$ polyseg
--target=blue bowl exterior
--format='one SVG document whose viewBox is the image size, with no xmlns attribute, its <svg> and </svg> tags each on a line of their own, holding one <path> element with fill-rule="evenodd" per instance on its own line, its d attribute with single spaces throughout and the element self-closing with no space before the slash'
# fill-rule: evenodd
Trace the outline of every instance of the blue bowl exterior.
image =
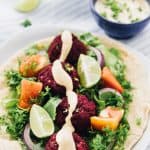
<svg viewBox="0 0 150 150">
<path fill-rule="evenodd" d="M 121 39 L 131 38 L 130 37 L 134 36 L 144 29 L 147 24 L 149 23 L 150 17 L 146 18 L 146 19 L 136 23 L 129 24 L 125 24 L 115 23 L 108 20 L 107 20 L 98 14 L 95 9 L 95 4 L 96 0 L 90 0 L 90 5 L 92 13 L 96 21 L 101 28 L 103 28 L 107 35 L 108 34 L 110 36 Z"/>
</svg>

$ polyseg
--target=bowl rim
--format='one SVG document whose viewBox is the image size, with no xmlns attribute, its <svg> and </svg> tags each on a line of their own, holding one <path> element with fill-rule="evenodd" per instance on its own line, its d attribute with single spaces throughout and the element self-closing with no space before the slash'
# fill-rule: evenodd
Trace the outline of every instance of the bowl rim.
<svg viewBox="0 0 150 150">
<path fill-rule="evenodd" d="M 126 23 L 114 22 L 109 20 L 102 16 L 97 12 L 95 8 L 95 4 L 97 0 L 89 0 L 91 11 L 92 11 L 96 14 L 95 15 L 99 17 L 105 21 L 112 24 L 124 26 L 129 26 L 136 25 L 140 24 L 144 22 L 150 21 L 150 15 L 144 19 L 134 23 Z M 150 3 L 149 0 L 148 3 Z"/>
</svg>

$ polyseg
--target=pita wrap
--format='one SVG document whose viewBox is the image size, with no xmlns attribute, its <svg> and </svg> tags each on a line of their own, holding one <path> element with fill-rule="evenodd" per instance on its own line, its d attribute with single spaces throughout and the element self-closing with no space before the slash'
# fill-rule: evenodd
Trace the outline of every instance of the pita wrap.
<svg viewBox="0 0 150 150">
<path fill-rule="evenodd" d="M 127 79 L 131 82 L 134 88 L 132 92 L 133 94 L 133 102 L 130 104 L 129 109 L 129 113 L 127 118 L 130 125 L 130 128 L 129 135 L 125 143 L 125 150 L 129 150 L 133 148 L 135 144 L 139 141 L 147 127 L 150 113 L 150 94 L 149 90 L 150 86 L 150 74 L 148 69 L 145 69 L 144 65 L 138 57 L 133 54 L 135 53 L 130 52 L 127 47 L 123 46 L 122 44 L 111 39 L 106 37 L 98 36 L 102 44 L 103 44 L 107 47 L 112 47 L 116 48 L 121 51 L 122 57 L 127 68 L 127 76 L 126 74 Z M 9 59 L 6 64 L 2 65 L 0 68 L 0 103 L 1 103 L 3 99 L 7 96 L 9 92 L 9 88 L 7 86 L 5 82 L 4 73 L 5 70 L 10 68 L 17 69 L 17 60 L 18 57 L 23 57 L 24 55 L 24 51 L 19 51 L 16 55 Z M 13 150 L 17 150 L 21 149 L 19 142 L 10 140 L 9 136 L 3 130 L 1 131 L 0 132 L 0 150 L 9 150 L 9 149 Z M 49 38 L 35 43 L 42 43 L 51 42 L 53 38 Z M 136 122 L 136 118 L 141 118 L 141 125 L 137 126 Z M 2 105 L 0 105 L 0 113 L 4 115 L 5 111 Z M 0 128 L 4 128 L 5 127 L 0 127 Z"/>
<path fill-rule="evenodd" d="M 129 49 L 120 43 L 115 41 L 111 39 L 111 40 L 106 37 L 99 37 L 102 43 L 108 47 L 114 47 L 121 51 L 122 57 L 127 68 L 126 73 L 127 71 L 126 77 L 131 83 L 132 84 L 134 88 L 132 92 L 133 96 L 132 102 L 129 107 L 129 111 L 128 116 L 127 118 L 130 125 L 130 128 L 129 135 L 125 143 L 125 150 L 129 150 L 133 148 L 135 144 L 139 141 L 143 134 L 148 124 L 150 112 L 150 94 L 149 90 L 150 82 L 150 71 L 146 69 L 144 65 L 138 57 L 133 54 L 135 53 L 130 52 Z M 141 125 L 137 127 L 136 120 L 138 118 L 142 119 L 141 120 Z"/>
</svg>

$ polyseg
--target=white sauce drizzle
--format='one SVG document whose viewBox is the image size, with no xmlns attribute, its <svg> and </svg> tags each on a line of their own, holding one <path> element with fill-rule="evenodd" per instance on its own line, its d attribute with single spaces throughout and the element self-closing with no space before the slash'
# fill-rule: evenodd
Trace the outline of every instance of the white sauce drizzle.
<svg viewBox="0 0 150 150">
<path fill-rule="evenodd" d="M 58 84 L 65 87 L 67 92 L 67 90 L 68 90 L 72 91 L 73 89 L 72 79 L 70 77 L 63 68 L 61 64 L 60 60 L 55 60 L 57 61 L 54 61 L 52 69 L 53 77 L 57 84 Z"/>
<path fill-rule="evenodd" d="M 95 7 L 96 11 L 102 15 L 107 19 L 114 22 L 127 23 L 125 24 L 132 23 L 133 23 L 144 19 L 149 16 L 150 16 L 150 6 L 147 0 L 114 0 L 114 1 L 118 6 L 121 11 L 122 12 L 119 12 L 117 17 L 114 17 L 114 14 L 112 10 L 111 11 L 111 6 L 106 4 L 107 0 L 97 0 Z"/>
<path fill-rule="evenodd" d="M 72 125 L 71 120 L 72 114 L 76 107 L 77 103 L 77 97 L 76 93 L 75 93 L 72 91 L 67 91 L 68 102 L 70 106 L 69 108 L 69 112 L 68 116 L 67 116 L 65 121 L 66 121 L 64 125 L 61 130 L 57 133 L 56 138 L 56 140 L 59 146 L 59 150 L 76 150 L 76 148 L 72 134 L 74 131 L 74 127 Z"/>
<path fill-rule="evenodd" d="M 68 31 L 64 31 L 62 34 L 61 38 L 62 42 L 62 45 L 61 54 L 59 59 L 62 61 L 64 61 L 67 57 L 71 49 L 73 41 L 72 40 L 72 34 Z"/>
<path fill-rule="evenodd" d="M 73 113 L 77 105 L 77 95 L 74 91 L 73 93 L 73 83 L 71 78 L 68 74 L 63 68 L 61 62 L 65 60 L 67 57 L 71 49 L 72 45 L 72 34 L 68 31 L 64 31 L 62 34 L 62 40 L 63 44 L 62 45 L 62 49 L 60 59 L 57 60 L 53 63 L 52 72 L 54 79 L 55 80 L 57 84 L 64 86 L 66 89 L 66 95 L 68 100 L 68 104 L 70 105 L 68 112 L 68 114 L 65 120 L 65 123 L 56 136 L 56 141 L 58 145 L 58 150 L 76 150 L 76 148 L 72 134 L 74 131 L 74 127 L 72 126 L 71 119 Z"/>
</svg>

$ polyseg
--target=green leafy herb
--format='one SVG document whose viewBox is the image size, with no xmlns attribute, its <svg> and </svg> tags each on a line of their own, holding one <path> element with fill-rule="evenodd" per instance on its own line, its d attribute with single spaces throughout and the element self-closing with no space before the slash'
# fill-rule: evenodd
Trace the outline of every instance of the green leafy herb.
<svg viewBox="0 0 150 150">
<path fill-rule="evenodd" d="M 90 149 L 93 150 L 106 150 L 107 147 L 103 144 L 103 137 L 99 134 L 97 134 L 90 140 L 89 145 Z"/>
<path fill-rule="evenodd" d="M 12 99 L 10 100 L 6 103 L 5 108 L 8 109 L 15 108 L 16 107 L 18 103 L 18 99 Z"/>
<path fill-rule="evenodd" d="M 81 40 L 86 44 L 90 46 L 91 46 L 95 47 L 100 45 L 101 44 L 99 39 L 95 36 L 94 36 L 90 33 L 84 33 L 80 35 L 80 40 Z"/>
<path fill-rule="evenodd" d="M 21 79 L 22 81 L 22 76 L 20 75 L 18 71 L 12 70 L 8 71 L 5 73 L 5 76 L 7 80 L 7 85 L 13 89 L 16 89 L 17 86 L 20 85 Z"/>
<path fill-rule="evenodd" d="M 30 47 L 32 48 L 28 48 L 26 51 L 26 55 L 34 55 L 38 53 L 38 50 L 36 48 Z"/>
<path fill-rule="evenodd" d="M 31 102 L 34 104 L 35 103 L 43 106 L 48 100 L 52 97 L 51 90 L 49 87 L 45 87 L 45 88 L 39 95 L 36 99 L 32 99 Z"/>
<path fill-rule="evenodd" d="M 108 129 L 108 128 L 104 128 L 102 132 L 99 132 L 95 130 L 89 132 L 89 138 L 88 136 L 87 141 L 89 145 L 90 149 L 95 150 L 108 150 L 112 149 L 113 145 L 114 145 L 115 137 L 115 132 Z"/>
<path fill-rule="evenodd" d="M 96 101 L 98 99 L 98 95 L 99 87 L 98 85 L 93 86 L 95 87 L 89 88 L 85 88 L 81 86 L 75 91 L 78 93 L 80 93 L 85 95 L 90 99 Z"/>
<path fill-rule="evenodd" d="M 132 87 L 130 82 L 126 80 L 125 75 L 124 69 L 123 71 L 119 73 L 119 71 L 116 75 L 117 79 L 120 83 L 124 89 L 127 89 L 130 90 L 134 88 Z"/>
<path fill-rule="evenodd" d="M 127 138 L 129 130 L 129 126 L 128 122 L 122 122 L 116 132 L 116 137 L 117 141 L 116 139 L 113 149 L 114 150 L 124 150 L 124 144 Z"/>
<path fill-rule="evenodd" d="M 141 125 L 141 118 L 136 118 L 136 125 L 139 126 Z"/>
<path fill-rule="evenodd" d="M 8 111 L 6 116 L 2 116 L 0 120 L 1 120 L 0 123 L 1 124 L 5 124 L 6 126 L 6 131 L 11 137 L 12 138 L 17 140 L 18 138 L 19 140 L 22 135 L 24 128 L 28 121 L 29 117 L 29 113 L 26 111 L 20 109 L 16 107 L 15 108 L 9 109 L 6 110 Z M 4 118 L 6 119 L 3 119 Z"/>
<path fill-rule="evenodd" d="M 122 97 L 117 95 L 118 94 L 116 94 L 112 92 L 104 92 L 106 93 L 99 94 L 99 101 L 103 100 L 105 103 L 105 107 L 108 106 L 110 106 L 123 107 L 124 103 L 124 101 Z"/>
<path fill-rule="evenodd" d="M 104 12 L 99 15 L 104 16 L 102 17 L 107 18 L 107 14 L 108 13 Z"/>
<path fill-rule="evenodd" d="M 109 6 L 113 13 L 113 17 L 116 18 L 117 18 L 120 12 L 122 12 L 122 10 L 120 6 L 119 6 L 117 1 L 115 0 L 107 0 L 106 2 L 105 0 L 105 5 Z"/>
<path fill-rule="evenodd" d="M 135 23 L 139 21 L 141 19 L 138 18 L 136 18 L 130 21 L 133 23 Z"/>
<path fill-rule="evenodd" d="M 10 88 L 10 97 L 13 98 L 18 98 L 18 97 L 20 94 L 20 85 L 21 81 L 23 78 L 19 73 L 19 72 L 14 70 L 10 70 L 5 73 L 6 81 L 7 84 Z"/>
<path fill-rule="evenodd" d="M 5 125 L 3 126 L 7 125 L 6 116 L 4 115 L 2 116 L 0 116 L 0 126 L 2 126 Z"/>
<path fill-rule="evenodd" d="M 53 98 L 50 98 L 48 102 L 44 105 L 44 109 L 48 112 L 52 119 L 55 120 L 56 114 L 56 109 L 59 103 L 60 103 L 60 99 L 55 97 L 51 97 Z"/>
<path fill-rule="evenodd" d="M 121 54 L 119 50 L 113 47 L 108 50 L 115 56 L 120 59 L 121 58 Z"/>
<path fill-rule="evenodd" d="M 141 13 L 143 11 L 141 7 L 138 8 L 138 9 Z"/>
<path fill-rule="evenodd" d="M 12 137 L 15 139 L 20 138 L 23 132 L 25 126 L 28 121 L 29 117 L 28 114 L 29 113 L 23 110 L 21 110 L 17 108 L 16 109 L 10 110 L 8 112 L 8 116 L 10 120 L 10 122 L 8 126 L 7 127 L 7 131 L 11 136 Z"/>
<path fill-rule="evenodd" d="M 30 20 L 27 19 L 25 20 L 20 24 L 25 27 L 25 28 L 31 26 L 32 24 Z"/>
<path fill-rule="evenodd" d="M 97 57 L 95 53 L 93 52 L 95 51 L 89 50 L 87 54 L 87 55 L 96 59 L 97 59 Z"/>
</svg>

